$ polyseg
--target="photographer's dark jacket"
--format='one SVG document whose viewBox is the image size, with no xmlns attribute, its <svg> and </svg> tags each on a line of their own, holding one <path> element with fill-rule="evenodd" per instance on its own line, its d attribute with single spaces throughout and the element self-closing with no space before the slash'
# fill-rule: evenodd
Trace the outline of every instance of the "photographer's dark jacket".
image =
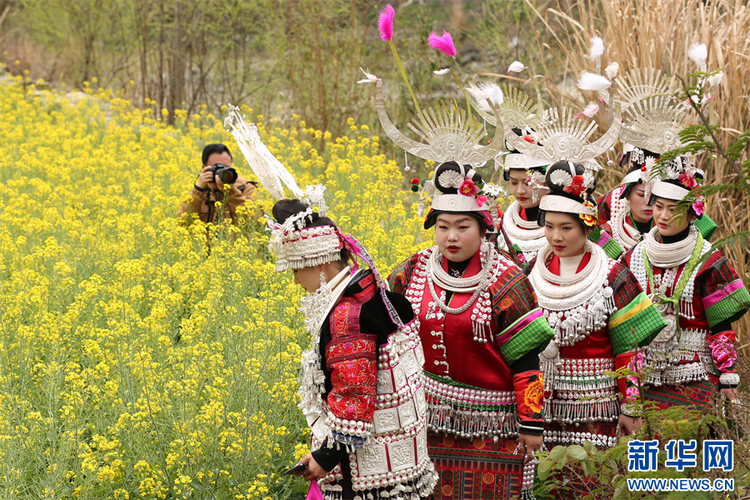
<svg viewBox="0 0 750 500">
<path fill-rule="evenodd" d="M 246 201 L 254 201 L 256 197 L 256 184 L 243 177 L 238 177 L 235 183 L 229 186 L 229 190 L 225 193 L 220 190 L 212 190 L 208 185 L 203 191 L 195 185 L 190 192 L 192 200 L 183 202 L 179 210 L 178 215 L 188 226 L 193 219 L 195 213 L 203 223 L 216 222 L 230 217 L 233 223 L 237 223 L 236 214 L 237 208 L 244 205 Z M 216 202 L 221 202 L 220 208 L 216 206 Z"/>
</svg>

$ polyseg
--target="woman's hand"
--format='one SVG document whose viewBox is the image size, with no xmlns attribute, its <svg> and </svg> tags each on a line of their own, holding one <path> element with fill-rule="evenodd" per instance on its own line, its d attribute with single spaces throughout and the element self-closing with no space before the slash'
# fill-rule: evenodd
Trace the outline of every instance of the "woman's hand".
<svg viewBox="0 0 750 500">
<path fill-rule="evenodd" d="M 295 474 L 297 476 L 302 476 L 305 480 L 310 481 L 321 479 L 325 477 L 329 473 L 319 465 L 315 460 L 311 454 L 307 454 L 299 463 L 306 463 L 308 464 L 307 468 L 299 473 Z"/>
<path fill-rule="evenodd" d="M 629 435 L 642 427 L 642 421 L 640 417 L 633 417 L 621 414 L 618 420 L 618 424 L 617 428 L 619 432 L 623 435 Z"/>
<path fill-rule="evenodd" d="M 524 463 L 529 462 L 533 458 L 533 454 L 543 445 L 543 435 L 534 435 L 521 433 L 519 436 L 519 444 L 517 450 L 518 453 L 524 453 Z"/>
</svg>

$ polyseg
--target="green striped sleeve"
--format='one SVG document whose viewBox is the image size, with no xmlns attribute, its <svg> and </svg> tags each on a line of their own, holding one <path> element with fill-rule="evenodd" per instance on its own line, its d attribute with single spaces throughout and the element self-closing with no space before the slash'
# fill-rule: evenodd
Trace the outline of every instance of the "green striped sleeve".
<svg viewBox="0 0 750 500">
<path fill-rule="evenodd" d="M 614 355 L 629 351 L 639 346 L 648 345 L 653 339 L 666 325 L 662 316 L 645 293 L 641 291 L 630 303 L 614 312 L 609 319 L 608 327 Z"/>
</svg>

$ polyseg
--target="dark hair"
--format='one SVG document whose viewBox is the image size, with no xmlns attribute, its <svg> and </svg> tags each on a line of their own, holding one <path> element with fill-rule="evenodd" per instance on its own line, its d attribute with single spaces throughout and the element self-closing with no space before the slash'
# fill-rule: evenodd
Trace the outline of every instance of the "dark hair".
<svg viewBox="0 0 750 500">
<path fill-rule="evenodd" d="M 272 214 L 277 223 L 282 224 L 291 217 L 310 208 L 307 204 L 297 199 L 282 199 L 275 203 L 272 209 Z M 308 228 L 312 227 L 329 226 L 338 229 L 333 220 L 324 216 L 320 216 L 317 212 L 313 212 L 308 218 L 306 226 Z M 347 261 L 352 260 L 350 252 L 343 247 L 341 250 L 341 262 L 345 264 Z"/>
<path fill-rule="evenodd" d="M 463 176 L 464 172 L 468 172 L 473 168 L 469 165 L 465 165 L 463 170 L 457 162 L 453 161 L 449 161 L 441 164 L 436 168 L 434 176 L 435 182 L 435 189 L 444 194 L 449 194 L 458 195 L 458 188 L 450 186 L 442 186 L 439 181 L 440 175 L 447 171 L 453 171 L 457 172 Z M 495 229 L 485 220 L 483 213 L 477 211 L 453 212 L 432 209 L 428 214 L 423 225 L 425 229 L 431 228 L 436 222 L 437 217 L 441 214 L 464 214 L 469 215 L 475 218 L 479 221 L 480 229 L 491 230 Z M 476 171 L 470 179 L 476 184 L 480 184 L 484 182 L 480 174 Z"/>
<path fill-rule="evenodd" d="M 233 157 L 227 146 L 218 142 L 213 144 L 209 144 L 204 147 L 202 154 L 202 161 L 203 165 L 207 165 L 207 162 L 211 154 L 215 154 L 227 153 L 233 160 Z"/>
<path fill-rule="evenodd" d="M 640 179 L 636 182 L 626 184 L 622 190 L 619 198 L 622 199 L 626 198 L 629 195 L 633 188 L 635 186 L 644 182 Z M 635 171 L 640 171 L 642 166 L 634 164 L 633 163 L 626 173 L 626 176 Z"/>
<path fill-rule="evenodd" d="M 579 196 L 564 191 L 564 186 L 553 183 L 550 179 L 554 172 L 562 170 L 570 174 L 570 162 L 566 161 L 558 161 L 547 169 L 546 179 L 546 183 L 550 190 L 548 195 L 554 195 L 568 198 L 581 203 L 588 201 L 596 205 L 596 201 L 593 197 L 593 193 L 596 187 L 595 181 Z M 572 162 L 576 175 L 583 175 L 586 171 L 585 167 L 581 164 Z M 537 218 L 537 222 L 539 226 L 545 226 L 545 210 L 540 209 Z M 594 229 L 586 225 L 582 219 L 571 214 L 582 227 L 585 235 L 587 230 Z"/>
</svg>

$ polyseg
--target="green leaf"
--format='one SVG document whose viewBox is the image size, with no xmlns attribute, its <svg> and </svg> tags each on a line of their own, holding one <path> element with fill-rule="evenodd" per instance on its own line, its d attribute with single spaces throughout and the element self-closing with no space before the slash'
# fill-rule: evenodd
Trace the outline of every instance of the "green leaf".
<svg viewBox="0 0 750 500">
<path fill-rule="evenodd" d="M 587 459 L 588 455 L 586 451 L 582 446 L 576 445 L 572 445 L 568 447 L 567 456 L 575 460 L 582 461 Z"/>
<path fill-rule="evenodd" d="M 567 451 L 567 447 L 559 445 L 554 447 L 551 451 L 549 455 L 549 458 L 555 461 L 557 461 L 562 457 L 566 455 Z"/>
<path fill-rule="evenodd" d="M 553 460 L 549 459 L 543 459 L 539 464 L 537 468 L 537 474 L 540 480 L 543 481 L 549 477 L 551 469 L 554 464 Z"/>
</svg>

